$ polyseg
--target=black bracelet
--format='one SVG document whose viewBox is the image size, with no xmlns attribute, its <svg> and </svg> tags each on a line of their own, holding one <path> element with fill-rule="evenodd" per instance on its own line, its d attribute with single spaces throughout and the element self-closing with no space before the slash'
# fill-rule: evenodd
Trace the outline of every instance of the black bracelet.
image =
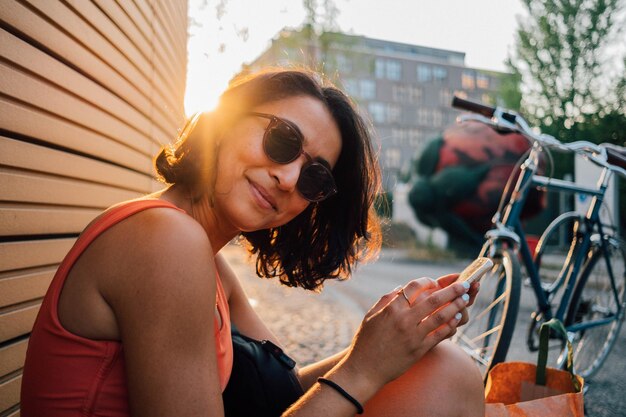
<svg viewBox="0 0 626 417">
<path fill-rule="evenodd" d="M 364 410 L 362 405 L 353 397 L 344 390 L 344 389 L 334 382 L 328 379 L 321 377 L 320 376 L 317 380 L 318 383 L 327 385 L 334 389 L 346 399 L 352 403 L 357 409 L 357 414 L 363 414 Z"/>
</svg>

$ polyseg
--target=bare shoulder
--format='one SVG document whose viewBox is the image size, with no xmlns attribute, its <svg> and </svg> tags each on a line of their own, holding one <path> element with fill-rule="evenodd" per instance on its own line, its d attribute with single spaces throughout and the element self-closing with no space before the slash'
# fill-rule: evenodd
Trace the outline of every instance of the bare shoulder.
<svg viewBox="0 0 626 417">
<path fill-rule="evenodd" d="M 186 214 L 170 209 L 157 208 L 143 211 L 116 225 L 112 239 L 125 248 L 112 250 L 120 256 L 116 266 L 119 275 L 109 273 L 107 300 L 114 310 L 123 346 L 131 409 L 144 410 L 146 415 L 171 415 L 194 414 L 178 411 L 185 407 L 204 410 L 195 414 L 208 415 L 211 406 L 220 402 L 219 373 L 215 341 L 215 328 L 216 268 L 211 244 L 202 227 Z"/>
<path fill-rule="evenodd" d="M 186 287 L 206 288 L 207 280 L 210 287 L 214 287 L 215 275 L 215 264 L 211 244 L 202 226 L 185 213 L 167 208 L 155 208 L 140 212 L 126 219 L 107 232 L 108 235 L 101 244 L 108 246 L 104 252 L 110 256 L 106 263 L 111 268 L 101 288 L 105 297 L 114 303 L 116 299 L 135 294 L 150 294 L 154 296 L 160 291 L 174 295 L 175 291 L 184 281 Z M 144 290 L 137 292 L 142 287 L 150 287 Z"/>
</svg>

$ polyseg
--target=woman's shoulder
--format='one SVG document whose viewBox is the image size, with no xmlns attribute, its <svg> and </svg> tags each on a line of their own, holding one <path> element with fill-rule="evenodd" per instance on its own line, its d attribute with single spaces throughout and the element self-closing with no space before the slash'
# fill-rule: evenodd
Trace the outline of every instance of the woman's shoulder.
<svg viewBox="0 0 626 417">
<path fill-rule="evenodd" d="M 149 281 L 151 285 L 160 285 L 169 286 L 172 275 L 179 276 L 186 281 L 193 282 L 195 276 L 214 275 L 214 256 L 208 236 L 201 225 L 184 212 L 166 207 L 155 207 L 138 212 L 127 218 L 108 231 L 102 245 L 110 257 L 106 262 L 114 265 L 108 277 L 114 281 L 129 283 L 139 280 Z"/>
</svg>

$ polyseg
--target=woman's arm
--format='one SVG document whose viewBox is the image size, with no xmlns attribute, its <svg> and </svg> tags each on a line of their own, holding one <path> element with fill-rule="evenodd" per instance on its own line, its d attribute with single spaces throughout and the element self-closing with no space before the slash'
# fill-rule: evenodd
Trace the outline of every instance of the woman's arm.
<svg viewBox="0 0 626 417">
<path fill-rule="evenodd" d="M 123 247 L 111 279 L 101 291 L 114 311 L 120 331 L 126 369 L 130 409 L 132 416 L 223 416 L 215 343 L 215 318 L 216 270 L 209 241 L 202 227 L 189 217 L 175 210 L 146 210 L 128 219 L 120 230 L 125 230 L 118 242 Z"/>
<path fill-rule="evenodd" d="M 452 284 L 442 289 L 434 280 L 422 278 L 410 282 L 404 289 L 411 300 L 411 304 L 395 291 L 383 296 L 367 314 L 348 351 L 335 366 L 326 373 L 325 377 L 336 383 L 362 404 L 366 402 L 386 384 L 401 375 L 427 352 L 447 337 L 455 330 L 460 318 L 458 314 L 466 306 L 466 300 L 461 297 L 468 290 L 459 283 Z M 283 416 L 300 417 L 322 415 L 335 416 L 354 415 L 355 406 L 335 390 L 325 385 L 314 384 L 312 388 L 295 404 Z"/>
<path fill-rule="evenodd" d="M 278 346 L 282 346 L 276 336 L 264 323 L 250 304 L 248 297 L 238 278 L 222 254 L 218 253 L 215 259 L 215 261 L 219 275 L 228 299 L 229 308 L 231 321 L 241 333 L 247 336 L 259 340 L 268 339 Z"/>
</svg>

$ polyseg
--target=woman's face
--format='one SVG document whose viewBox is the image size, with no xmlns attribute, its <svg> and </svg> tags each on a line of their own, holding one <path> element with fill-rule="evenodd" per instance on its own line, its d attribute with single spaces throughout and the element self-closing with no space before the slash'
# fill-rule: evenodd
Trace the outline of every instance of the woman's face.
<svg viewBox="0 0 626 417">
<path fill-rule="evenodd" d="M 261 117 L 243 115 L 241 119 L 221 135 L 218 147 L 214 207 L 220 221 L 225 221 L 238 230 L 243 231 L 254 231 L 282 225 L 290 221 L 305 209 L 310 203 L 302 197 L 296 188 L 301 169 L 308 159 L 302 154 L 293 162 L 286 164 L 279 164 L 269 159 L 263 148 L 263 137 L 270 120 Z M 296 96 L 264 104 L 253 109 L 253 111 L 273 115 L 297 125 L 304 138 L 303 150 L 315 160 L 324 160 L 333 168 L 338 159 L 341 149 L 341 136 L 337 125 L 325 105 L 318 100 L 309 96 Z"/>
</svg>

